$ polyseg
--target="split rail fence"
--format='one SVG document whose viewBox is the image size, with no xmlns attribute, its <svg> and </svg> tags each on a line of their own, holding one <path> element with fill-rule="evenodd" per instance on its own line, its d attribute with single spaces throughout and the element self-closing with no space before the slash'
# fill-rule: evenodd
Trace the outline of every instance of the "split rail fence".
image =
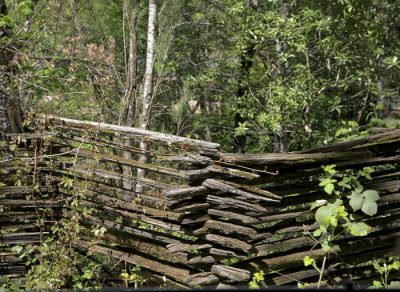
<svg viewBox="0 0 400 292">
<path fill-rule="evenodd" d="M 243 155 L 222 153 L 218 144 L 132 128 L 93 122 L 48 117 L 37 120 L 35 133 L 6 134 L 1 137 L 0 185 L 0 256 L 0 274 L 15 276 L 26 273 L 29 266 L 12 251 L 13 245 L 39 242 L 49 235 L 49 227 L 39 230 L 35 223 L 38 213 L 46 210 L 48 223 L 59 219 L 64 201 L 70 194 L 61 182 L 67 178 L 86 183 L 85 197 L 79 203 L 95 210 L 81 222 L 90 229 L 103 227 L 107 230 L 97 243 L 91 243 L 92 233 L 83 231 L 80 238 L 73 243 L 79 248 L 106 255 L 141 267 L 155 281 L 178 287 L 209 286 L 226 287 L 248 284 L 255 272 L 262 270 L 265 275 L 264 286 L 296 285 L 297 281 L 316 283 L 320 275 L 314 268 L 304 266 L 303 259 L 307 254 L 321 263 L 325 253 L 309 234 L 318 227 L 314 217 L 315 209 L 310 212 L 310 205 L 317 200 L 328 200 L 328 196 L 319 185 L 319 176 L 324 173 L 321 165 L 335 164 L 337 170 L 358 169 L 368 166 L 376 167 L 371 180 L 361 181 L 365 188 L 378 191 L 380 195 L 378 213 L 372 217 L 359 213 L 361 220 L 372 227 L 371 233 L 363 237 L 353 237 L 347 234 L 338 238 L 329 255 L 325 268 L 324 284 L 339 285 L 347 278 L 360 285 L 370 284 L 379 277 L 369 261 L 389 256 L 396 255 L 395 243 L 400 234 L 400 172 L 399 168 L 400 130 L 388 130 L 346 142 L 294 153 L 248 154 Z M 139 162 L 139 142 L 147 142 L 147 163 Z M 147 170 L 145 179 L 137 176 L 137 169 Z M 138 184 L 144 187 L 141 193 L 135 191 Z M 400 275 L 392 272 L 393 278 Z"/>
</svg>

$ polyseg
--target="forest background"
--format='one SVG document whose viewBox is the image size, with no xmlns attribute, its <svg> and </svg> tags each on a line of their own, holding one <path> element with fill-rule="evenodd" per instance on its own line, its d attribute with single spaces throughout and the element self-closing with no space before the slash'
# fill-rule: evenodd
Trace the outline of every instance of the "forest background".
<svg viewBox="0 0 400 292">
<path fill-rule="evenodd" d="M 368 131 L 371 126 L 399 127 L 400 123 L 393 114 L 398 106 L 400 82 L 400 2 L 395 0 L 339 0 L 327 1 L 305 0 L 176 0 L 149 1 L 157 5 L 154 36 L 155 38 L 151 92 L 144 93 L 148 31 L 149 0 L 0 0 L 0 58 L 3 92 L 19 99 L 23 110 L 58 116 L 140 127 L 144 96 L 150 93 L 151 101 L 150 130 L 221 143 L 224 152 L 278 152 L 293 151 L 329 143 Z"/>
</svg>

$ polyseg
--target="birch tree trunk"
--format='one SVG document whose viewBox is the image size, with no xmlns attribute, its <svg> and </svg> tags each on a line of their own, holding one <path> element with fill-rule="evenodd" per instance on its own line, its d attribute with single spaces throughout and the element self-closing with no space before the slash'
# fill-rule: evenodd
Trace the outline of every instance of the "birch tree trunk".
<svg viewBox="0 0 400 292">
<path fill-rule="evenodd" d="M 79 36 L 83 37 L 82 28 L 82 27 L 78 14 L 75 0 L 70 0 L 70 4 L 74 19 L 74 22 Z"/>
<path fill-rule="evenodd" d="M 150 117 L 152 102 L 153 69 L 154 59 L 155 32 L 156 16 L 156 0 L 149 0 L 149 11 L 148 26 L 147 47 L 146 60 L 145 79 L 144 83 L 142 104 L 141 125 L 140 125 L 142 129 L 148 130 L 150 126 Z M 148 144 L 143 141 L 140 144 L 140 149 L 142 150 L 142 154 L 139 157 L 139 161 L 145 163 L 147 162 L 147 157 L 146 153 Z M 138 178 L 145 178 L 145 170 L 141 169 L 138 169 Z M 136 192 L 143 192 L 143 185 L 138 184 L 136 188 Z"/>
</svg>

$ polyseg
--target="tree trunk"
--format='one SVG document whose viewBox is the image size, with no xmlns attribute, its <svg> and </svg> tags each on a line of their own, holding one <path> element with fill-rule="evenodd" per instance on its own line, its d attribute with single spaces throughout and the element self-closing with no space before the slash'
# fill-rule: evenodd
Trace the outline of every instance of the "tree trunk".
<svg viewBox="0 0 400 292">
<path fill-rule="evenodd" d="M 16 94 L 13 94 L 10 78 L 7 73 L 13 74 L 15 66 L 13 61 L 16 53 L 12 50 L 5 47 L 0 47 L 0 132 L 7 132 L 11 127 L 11 131 L 15 133 L 23 133 L 23 128 L 22 124 L 23 116 Z M 4 24 L 0 29 L 0 41 L 4 38 L 11 38 L 12 32 L 11 28 Z M 7 15 L 8 11 L 4 0 L 0 0 L 0 14 Z M 4 44 L 6 42 L 0 42 Z"/>
<path fill-rule="evenodd" d="M 0 55 L 0 114 L 0 131 L 5 131 L 9 126 L 9 122 L 6 108 L 6 104 L 10 85 L 7 78 L 3 72 L 7 71 L 8 63 L 14 55 L 7 50 L 2 49 Z M 10 28 L 4 25 L 0 29 L 0 38 L 9 37 L 10 33 Z M 7 15 L 8 11 L 4 0 L 0 0 L 0 14 Z"/>
<path fill-rule="evenodd" d="M 246 92 L 248 88 L 247 82 L 243 81 L 248 78 L 250 69 L 253 63 L 253 57 L 255 53 L 254 48 L 254 44 L 250 43 L 248 45 L 245 53 L 240 55 L 239 81 L 237 95 L 238 99 L 241 100 L 245 97 Z M 241 135 L 239 136 L 235 136 L 234 141 L 234 153 L 245 153 L 246 135 Z M 239 113 L 241 112 L 236 112 L 234 119 L 234 128 L 238 127 L 245 122 L 245 118 Z M 248 6 L 253 10 L 258 10 L 258 0 L 248 0 Z M 237 109 L 240 110 L 244 108 L 243 101 L 237 105 Z"/>
<path fill-rule="evenodd" d="M 125 71 L 126 77 L 126 83 L 124 91 L 124 98 L 125 106 L 122 110 L 119 123 L 120 124 L 125 120 L 125 125 L 130 127 L 134 126 L 136 116 L 135 111 L 137 108 L 137 68 L 136 64 L 137 60 L 136 16 L 136 15 L 129 0 L 124 0 L 124 4 L 123 12 L 127 19 L 129 37 L 128 40 L 128 52 L 126 60 L 126 67 Z M 132 175 L 131 167 L 123 165 L 123 175 Z M 126 189 L 132 190 L 134 186 L 133 186 L 132 182 L 124 181 L 122 186 Z M 125 151 L 123 155 L 126 159 L 131 159 L 132 155 L 131 151 Z M 124 144 L 127 146 L 132 146 L 132 142 L 130 140 L 126 140 Z"/>
<path fill-rule="evenodd" d="M 79 17 L 77 13 L 76 3 L 75 0 L 70 0 L 70 4 L 74 19 L 75 26 L 77 30 L 79 36 L 83 37 L 82 28 L 82 26 Z"/>
<path fill-rule="evenodd" d="M 1 81 L 0 86 L 0 131 L 5 132 L 9 127 L 9 121 L 7 113 L 6 106 L 7 98 L 10 85 L 4 74 L 0 73 L 0 77 Z"/>
<path fill-rule="evenodd" d="M 152 92 L 153 74 L 154 52 L 155 37 L 156 11 L 156 0 L 149 0 L 149 7 L 148 30 L 146 62 L 145 77 L 143 97 L 142 103 L 143 105 L 141 119 L 141 128 L 147 130 L 150 128 L 150 116 L 152 101 Z M 140 148 L 143 152 L 139 157 L 139 161 L 145 163 L 147 162 L 147 157 L 146 153 L 148 145 L 144 140 L 140 144 Z M 145 178 L 145 170 L 141 169 L 138 169 L 138 178 Z M 143 192 L 143 185 L 137 185 L 136 190 L 138 192 Z"/>
<path fill-rule="evenodd" d="M 274 137 L 274 152 L 279 153 L 286 152 L 287 144 L 287 134 L 285 131 L 285 126 L 283 124 L 282 129 L 275 132 Z M 286 21 L 289 13 L 289 7 L 288 9 L 289 4 L 287 4 L 285 0 L 278 0 L 277 2 L 280 6 L 281 17 Z M 279 74 L 285 76 L 286 69 L 287 65 L 282 64 L 282 62 L 278 60 L 277 65 L 277 70 L 275 78 L 277 79 Z M 275 49 L 278 56 L 282 53 L 284 44 L 281 39 L 277 39 L 276 42 Z M 308 65 L 308 55 L 306 55 L 306 61 Z M 283 109 L 280 110 L 283 111 Z"/>
</svg>

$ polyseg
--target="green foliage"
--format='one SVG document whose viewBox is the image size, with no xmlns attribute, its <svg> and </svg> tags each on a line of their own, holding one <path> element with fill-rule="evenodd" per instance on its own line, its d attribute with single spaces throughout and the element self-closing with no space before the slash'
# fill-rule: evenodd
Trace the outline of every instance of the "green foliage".
<svg viewBox="0 0 400 292">
<path fill-rule="evenodd" d="M 127 269 L 124 269 L 120 275 L 122 278 L 127 288 L 129 287 L 129 283 L 134 283 L 134 285 L 135 289 L 142 286 L 146 281 L 146 279 L 140 274 L 140 270 L 141 270 L 140 266 L 133 266 L 129 265 L 128 270 L 127 272 Z"/>
<path fill-rule="evenodd" d="M 84 195 L 86 187 L 75 181 L 65 177 L 60 184 L 67 188 L 74 199 L 70 201 L 65 218 L 51 228 L 53 235 L 38 245 L 26 245 L 20 257 L 27 257 L 27 264 L 31 267 L 27 276 L 28 279 L 27 286 L 36 289 L 44 289 L 44 290 L 67 287 L 85 290 L 92 288 L 99 287 L 100 279 L 100 265 L 94 262 L 87 257 L 81 254 L 71 245 L 76 239 L 78 234 L 85 228 L 79 223 L 80 219 L 90 213 L 90 210 L 80 205 L 79 201 Z"/>
<path fill-rule="evenodd" d="M 316 261 L 314 260 L 316 259 L 311 258 L 308 256 L 306 256 L 303 261 L 304 261 L 304 266 L 306 266 L 306 267 L 311 265 L 314 266 Z"/>
<path fill-rule="evenodd" d="M 7 276 L 0 276 L 0 292 L 19 291 L 24 291 L 23 286 L 22 288 L 21 280 L 12 280 Z"/>
<path fill-rule="evenodd" d="M 355 236 L 365 236 L 371 231 L 371 227 L 364 222 L 355 222 L 357 216 L 349 212 L 344 201 L 345 198 L 351 199 L 348 202 L 354 212 L 360 210 L 367 215 L 371 216 L 377 213 L 377 206 L 376 201 L 380 198 L 378 193 L 374 190 L 364 190 L 360 182 L 361 177 L 372 181 L 371 173 L 375 171 L 373 167 L 365 167 L 361 170 L 356 171 L 350 170 L 339 172 L 335 169 L 336 165 L 329 165 L 327 166 L 321 166 L 325 173 L 319 179 L 320 181 L 319 186 L 324 187 L 324 191 L 329 195 L 333 197 L 329 202 L 325 201 L 318 201 L 312 204 L 311 210 L 317 208 L 315 215 L 315 219 L 319 226 L 312 234 L 314 239 L 319 238 L 318 242 L 325 253 L 329 252 L 333 246 L 336 238 L 344 232 L 348 232 Z M 321 269 L 318 268 L 315 259 L 306 256 L 304 259 L 304 266 L 312 266 L 321 274 L 320 281 L 322 276 L 326 257 L 324 258 L 324 262 Z M 351 196 L 347 194 L 351 191 Z"/>
<path fill-rule="evenodd" d="M 377 213 L 377 210 L 378 206 L 376 202 L 380 198 L 378 192 L 377 192 L 373 190 L 367 190 L 361 193 L 359 191 L 361 188 L 354 190 L 348 198 L 350 198 L 349 204 L 353 209 L 353 211 L 356 211 L 360 209 L 366 214 L 371 216 Z"/>
<path fill-rule="evenodd" d="M 376 260 L 373 264 L 373 267 L 378 271 L 381 277 L 381 281 L 373 281 L 373 285 L 374 286 L 368 287 L 372 289 L 375 288 L 383 288 L 396 289 L 400 288 L 400 282 L 398 281 L 391 281 L 389 284 L 389 273 L 394 270 L 400 270 L 400 262 L 398 259 L 398 257 L 394 257 L 392 263 L 388 264 L 384 262 L 381 266 Z"/>
<path fill-rule="evenodd" d="M 389 33 L 399 21 L 396 4 L 391 0 L 386 4 L 376 1 L 360 1 L 356 3 L 339 0 L 324 2 L 313 0 L 285 5 L 278 1 L 260 1 L 256 9 L 250 9 L 246 0 L 230 0 L 215 4 L 197 0 L 181 1 L 168 0 L 159 5 L 157 40 L 155 64 L 155 79 L 152 129 L 203 139 L 207 138 L 220 143 L 225 151 L 231 151 L 234 137 L 247 135 L 246 152 L 292 151 L 354 137 L 368 124 L 399 128 L 399 120 L 382 115 L 395 96 L 396 86 L 400 71 L 398 57 L 400 40 L 397 33 Z M 42 113 L 117 123 L 122 121 L 120 115 L 122 109 L 126 107 L 127 61 L 129 38 L 126 8 L 135 17 L 136 65 L 135 109 L 140 110 L 140 90 L 144 72 L 147 24 L 147 2 L 140 1 L 124 6 L 123 1 L 90 0 L 77 3 L 76 16 L 70 6 L 59 1 L 49 0 L 45 7 L 15 39 L 15 46 L 20 52 L 13 75 L 13 87 L 23 98 L 23 107 Z M 1 41 L 7 43 L 45 1 L 19 1 L 7 1 L 8 15 L 0 16 L 0 25 L 12 27 L 11 36 L 3 36 Z M 78 37 L 74 19 L 80 19 L 83 35 Z M 239 114 L 244 120 L 234 128 L 234 115 Z M 247 72 L 240 70 L 242 60 L 250 63 Z M 334 192 L 329 183 L 325 189 Z M 238 94 L 240 87 L 245 89 L 242 94 Z"/>
<path fill-rule="evenodd" d="M 297 285 L 298 288 L 300 289 L 304 289 L 308 287 L 308 283 L 302 283 L 298 282 Z"/>
<path fill-rule="evenodd" d="M 259 286 L 260 282 L 264 281 L 264 273 L 261 269 L 261 271 L 254 273 L 252 280 L 249 283 L 249 288 L 252 289 L 257 289 L 261 288 Z"/>
</svg>

